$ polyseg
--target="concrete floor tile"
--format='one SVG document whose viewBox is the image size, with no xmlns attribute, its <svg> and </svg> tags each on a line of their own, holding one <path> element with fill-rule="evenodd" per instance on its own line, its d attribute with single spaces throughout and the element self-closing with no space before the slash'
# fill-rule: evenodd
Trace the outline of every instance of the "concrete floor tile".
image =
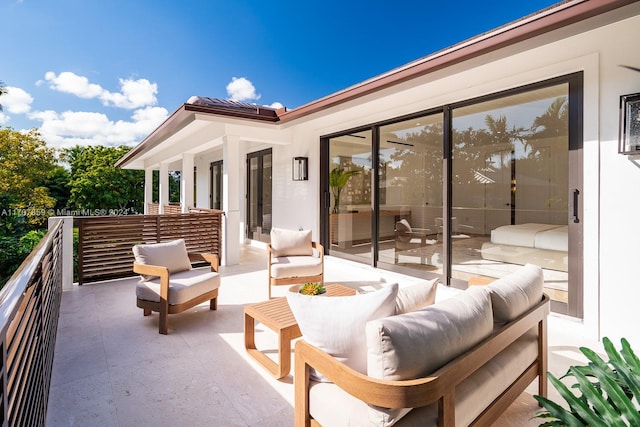
<svg viewBox="0 0 640 427">
<path fill-rule="evenodd" d="M 116 406 L 112 395 L 109 375 L 106 371 L 96 375 L 89 376 L 73 381 L 67 382 L 61 385 L 51 387 L 47 415 L 46 425 L 53 427 L 82 427 L 89 426 L 114 427 L 118 426 Z"/>
</svg>

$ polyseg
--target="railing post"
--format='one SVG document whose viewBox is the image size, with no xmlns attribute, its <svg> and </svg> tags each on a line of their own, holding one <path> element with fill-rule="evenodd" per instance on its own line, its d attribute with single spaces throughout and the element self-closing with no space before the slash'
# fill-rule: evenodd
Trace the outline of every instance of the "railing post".
<svg viewBox="0 0 640 427">
<path fill-rule="evenodd" d="M 84 265 L 83 261 L 84 255 L 84 242 L 83 244 L 85 238 L 84 233 L 84 222 L 82 218 L 78 218 L 78 250 L 78 283 L 80 286 L 83 285 L 84 277 Z"/>
<path fill-rule="evenodd" d="M 73 284 L 73 254 L 74 250 L 73 245 L 73 217 L 69 216 L 63 217 L 52 217 L 48 218 L 48 228 L 51 229 L 59 219 L 63 222 L 62 229 L 63 240 L 62 245 L 62 287 L 63 291 L 70 290 Z"/>
</svg>

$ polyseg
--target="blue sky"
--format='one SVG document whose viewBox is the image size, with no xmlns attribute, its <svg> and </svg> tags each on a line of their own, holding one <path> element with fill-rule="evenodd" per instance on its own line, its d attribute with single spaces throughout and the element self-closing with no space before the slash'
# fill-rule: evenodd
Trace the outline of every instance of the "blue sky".
<svg viewBox="0 0 640 427">
<path fill-rule="evenodd" d="M 349 1 L 326 0 L 321 2 L 232 0 L 0 0 L 0 79 L 10 91 L 1 98 L 0 126 L 9 126 L 16 130 L 39 128 L 48 145 L 54 147 L 81 145 L 136 145 L 192 95 L 231 99 L 263 105 L 281 105 L 292 109 L 557 3 L 549 0 L 513 1 Z"/>
</svg>

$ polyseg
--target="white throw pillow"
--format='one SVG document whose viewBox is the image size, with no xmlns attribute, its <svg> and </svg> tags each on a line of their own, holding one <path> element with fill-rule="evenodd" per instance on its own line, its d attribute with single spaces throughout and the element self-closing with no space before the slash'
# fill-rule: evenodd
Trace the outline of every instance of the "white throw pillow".
<svg viewBox="0 0 640 427">
<path fill-rule="evenodd" d="M 453 359 L 488 337 L 492 333 L 493 323 L 489 291 L 480 287 L 473 287 L 453 297 L 442 301 L 421 310 L 371 321 L 365 327 L 368 352 L 367 376 L 387 380 L 405 380 L 419 378 L 432 373 Z M 391 426 L 409 412 L 408 408 L 392 409 L 370 406 L 369 418 L 375 425 Z"/>
<path fill-rule="evenodd" d="M 135 261 L 140 264 L 163 266 L 167 268 L 171 274 L 192 269 L 184 239 L 178 239 L 172 241 L 160 243 L 135 245 L 132 250 L 134 254 Z M 142 280 L 150 280 L 152 276 L 143 276 Z"/>
<path fill-rule="evenodd" d="M 430 305 L 434 304 L 436 296 L 437 286 L 439 278 L 436 278 L 431 280 L 425 280 L 409 286 L 399 287 L 396 302 L 395 314 L 402 314 L 421 309 Z"/>
<path fill-rule="evenodd" d="M 270 235 L 270 240 L 272 255 L 273 257 L 292 256 L 309 256 L 313 255 L 312 240 L 312 235 L 311 230 L 304 230 L 298 231 L 294 230 L 272 229 Z"/>
<path fill-rule="evenodd" d="M 513 320 L 542 300 L 544 280 L 542 270 L 538 265 L 528 264 L 507 275 L 491 283 L 488 287 L 490 292 L 494 316 L 494 322 L 498 325 L 504 324 Z"/>
<path fill-rule="evenodd" d="M 395 302 L 398 290 L 398 284 L 393 284 L 370 293 L 347 296 L 308 296 L 297 293 L 288 292 L 286 297 L 293 314 L 298 324 L 304 340 L 339 360 L 360 373 L 367 374 L 367 354 L 365 326 L 368 321 L 393 315 L 395 310 Z M 319 381 L 328 381 L 324 377 L 312 371 L 312 376 Z"/>
</svg>

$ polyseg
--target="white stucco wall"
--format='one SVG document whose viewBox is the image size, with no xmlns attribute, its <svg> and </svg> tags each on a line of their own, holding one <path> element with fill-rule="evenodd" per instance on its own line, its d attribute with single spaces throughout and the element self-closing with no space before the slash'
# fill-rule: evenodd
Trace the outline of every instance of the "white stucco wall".
<svg viewBox="0 0 640 427">
<path fill-rule="evenodd" d="M 624 336 L 640 343 L 640 332 L 636 326 L 640 317 L 635 307 L 640 297 L 640 285 L 636 285 L 635 264 L 640 253 L 640 234 L 632 219 L 640 213 L 640 160 L 633 160 L 617 153 L 619 101 L 619 95 L 640 92 L 640 74 L 620 67 L 620 63 L 640 67 L 640 51 L 635 43 L 640 36 L 640 17 L 635 17 L 555 42 L 550 35 L 542 37 L 546 44 L 537 46 L 531 41 L 511 47 L 500 53 L 492 53 L 492 61 L 480 58 L 384 91 L 342 105 L 288 125 L 295 136 L 295 146 L 278 147 L 276 163 L 279 172 L 274 179 L 274 193 L 278 198 L 274 203 L 274 226 L 313 226 L 315 236 L 319 229 L 319 140 L 320 136 L 455 102 L 576 72 L 584 72 L 584 193 L 582 198 L 584 238 L 584 308 L 583 333 L 592 338 L 607 336 L 617 339 Z M 292 182 L 290 176 L 291 156 L 308 155 L 310 159 L 310 178 L 308 182 Z"/>
</svg>

